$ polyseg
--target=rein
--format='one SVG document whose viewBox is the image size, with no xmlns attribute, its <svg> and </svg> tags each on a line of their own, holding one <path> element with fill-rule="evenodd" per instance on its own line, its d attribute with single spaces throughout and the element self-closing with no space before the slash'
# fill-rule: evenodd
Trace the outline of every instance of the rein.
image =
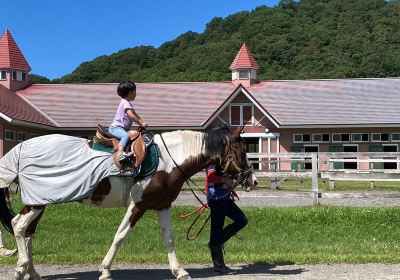
<svg viewBox="0 0 400 280">
<path fill-rule="evenodd" d="M 186 174 L 179 166 L 173 158 L 162 136 L 162 134 L 160 134 L 160 137 L 164 146 L 165 147 L 168 154 L 173 162 L 177 168 L 183 175 L 186 183 L 191 191 L 195 197 L 200 203 L 203 207 L 207 208 L 208 207 L 207 204 L 203 203 L 202 201 L 196 194 L 188 182 L 189 181 L 193 184 L 200 190 L 201 190 L 204 195 L 206 195 L 198 186 L 190 177 L 186 175 Z"/>
</svg>

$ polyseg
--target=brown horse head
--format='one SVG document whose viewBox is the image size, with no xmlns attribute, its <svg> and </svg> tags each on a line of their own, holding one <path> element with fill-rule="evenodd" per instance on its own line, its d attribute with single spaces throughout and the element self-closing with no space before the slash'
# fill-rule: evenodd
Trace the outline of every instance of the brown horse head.
<svg viewBox="0 0 400 280">
<path fill-rule="evenodd" d="M 239 128 L 233 133 L 231 133 L 231 129 L 226 125 L 222 125 L 212 129 L 208 134 L 208 146 L 211 147 L 210 151 L 213 151 L 211 143 L 216 143 L 215 145 L 221 150 L 219 150 L 214 153 L 218 155 L 218 159 L 225 171 L 227 173 L 233 176 L 237 176 L 250 168 L 246 154 L 246 146 L 244 141 L 240 134 L 244 127 Z M 213 159 L 212 154 L 210 159 Z M 219 143 L 218 147 L 217 143 Z"/>
</svg>

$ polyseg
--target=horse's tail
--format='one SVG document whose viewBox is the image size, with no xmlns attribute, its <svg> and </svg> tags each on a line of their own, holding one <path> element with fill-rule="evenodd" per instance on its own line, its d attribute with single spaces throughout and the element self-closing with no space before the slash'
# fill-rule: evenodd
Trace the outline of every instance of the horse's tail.
<svg viewBox="0 0 400 280">
<path fill-rule="evenodd" d="M 22 143 L 20 143 L 3 156 L 0 160 L 0 221 L 7 230 L 13 233 L 11 222 L 15 215 L 11 208 L 10 201 L 9 193 L 10 187 L 13 183 L 18 181 L 18 173 L 20 153 L 22 147 Z"/>
<path fill-rule="evenodd" d="M 12 233 L 13 233 L 13 229 L 11 224 L 11 220 L 15 217 L 15 215 L 10 206 L 10 204 L 8 198 L 8 188 L 1 188 L 0 191 L 0 220 L 3 225 L 5 229 Z"/>
</svg>

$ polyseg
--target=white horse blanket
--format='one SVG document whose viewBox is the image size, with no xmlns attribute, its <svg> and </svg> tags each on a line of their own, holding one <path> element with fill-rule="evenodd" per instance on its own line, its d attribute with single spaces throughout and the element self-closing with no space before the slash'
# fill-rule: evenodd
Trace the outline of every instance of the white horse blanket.
<svg viewBox="0 0 400 280">
<path fill-rule="evenodd" d="M 76 137 L 55 134 L 30 139 L 19 144 L 15 147 L 2 158 L 0 160 L 0 188 L 5 188 L 9 186 L 16 177 L 18 179 L 21 190 L 21 196 L 22 200 L 25 205 L 43 205 L 55 203 L 68 202 L 78 200 L 86 197 L 93 191 L 96 184 L 106 177 L 112 175 L 116 175 L 119 171 L 113 162 L 113 158 L 109 153 L 92 150 L 87 144 L 87 140 Z"/>
</svg>

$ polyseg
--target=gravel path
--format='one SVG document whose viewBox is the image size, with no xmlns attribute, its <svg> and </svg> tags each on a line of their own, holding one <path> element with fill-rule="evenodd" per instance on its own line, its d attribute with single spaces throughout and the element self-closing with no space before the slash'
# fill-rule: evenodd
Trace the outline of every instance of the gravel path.
<svg viewBox="0 0 400 280">
<path fill-rule="evenodd" d="M 400 207 L 400 192 L 374 191 L 332 191 L 330 192 L 322 192 L 319 201 L 321 205 L 353 206 L 358 207 Z M 241 206 L 264 207 L 283 207 L 302 206 L 313 205 L 313 194 L 310 192 L 271 190 L 266 190 L 265 189 L 248 192 L 238 191 L 240 200 L 237 204 Z M 190 191 L 182 192 L 174 203 L 177 205 L 198 205 L 199 203 Z M 204 198 L 204 196 L 201 192 L 197 192 L 197 194 L 200 198 Z"/>
<path fill-rule="evenodd" d="M 347 279 L 352 280 L 378 280 L 400 279 L 400 264 L 349 264 L 315 265 L 277 265 L 247 264 L 231 265 L 235 273 L 231 275 L 222 276 L 214 274 L 209 265 L 201 265 L 189 264 L 184 266 L 193 279 L 229 279 L 233 280 L 242 279 L 277 279 L 284 280 L 288 279 L 337 280 Z M 396 192 L 366 191 L 350 191 L 342 192 L 323 192 L 319 204 L 326 205 L 343 205 L 361 207 L 400 207 L 400 193 Z M 258 190 L 250 192 L 238 192 L 240 197 L 239 205 L 257 207 L 284 207 L 312 205 L 313 201 L 311 192 L 289 192 L 269 190 Z M 59 266 L 38 265 L 37 270 L 42 276 L 44 280 L 94 280 L 99 278 L 98 265 Z M 140 280 L 149 279 L 173 279 L 167 264 L 142 265 L 129 264 L 113 266 L 113 279 L 135 279 Z M 199 205 L 192 192 L 182 192 L 174 204 L 179 205 Z M 13 279 L 13 272 L 14 266 L 0 266 L 0 280 Z M 200 192 L 198 197 L 204 197 Z"/>
<path fill-rule="evenodd" d="M 400 269 L 400 265 L 372 264 L 362 264 L 352 265 L 346 264 L 324 265 L 276 265 L 246 264 L 230 266 L 234 270 L 234 274 L 224 276 L 216 275 L 209 266 L 199 265 L 185 265 L 185 268 L 189 273 L 193 279 L 209 279 L 220 280 L 227 279 L 231 280 L 244 279 L 264 279 L 281 280 L 292 279 L 303 280 L 307 279 L 318 280 L 342 280 L 346 279 L 351 280 L 377 280 L 381 279 L 390 280 L 399 279 Z M 129 279 L 142 280 L 165 279 L 174 279 L 167 265 L 118 265 L 114 266 L 112 272 L 114 280 L 124 280 Z M 50 266 L 38 265 L 37 270 L 41 275 L 43 280 L 97 280 L 100 274 L 97 270 L 98 266 Z M 0 280 L 13 279 L 13 267 L 5 266 L 7 267 L 0 267 Z"/>
</svg>

